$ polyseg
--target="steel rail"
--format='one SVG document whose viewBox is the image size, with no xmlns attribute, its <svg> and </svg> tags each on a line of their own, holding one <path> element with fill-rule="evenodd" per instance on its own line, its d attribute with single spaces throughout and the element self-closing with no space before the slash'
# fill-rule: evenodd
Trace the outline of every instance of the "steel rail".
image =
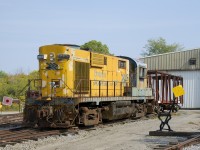
<svg viewBox="0 0 200 150">
<path fill-rule="evenodd" d="M 0 125 L 5 124 L 14 123 L 18 122 L 22 122 L 23 118 L 23 114 L 21 113 L 17 113 L 19 114 L 14 114 L 0 115 Z"/>
<path fill-rule="evenodd" d="M 30 140 L 38 140 L 36 139 L 46 137 L 54 135 L 59 135 L 66 134 L 66 131 L 67 130 L 41 130 L 31 129 L 27 129 L 21 128 L 23 129 L 13 130 L 0 130 L 0 147 L 3 147 L 7 145 L 8 144 L 15 144 L 23 141 Z M 67 132 L 70 133 L 68 130 Z"/>
<path fill-rule="evenodd" d="M 181 150 L 185 147 L 187 147 L 195 144 L 200 143 L 200 135 L 199 135 L 195 137 L 187 140 L 183 142 L 179 143 L 178 144 L 165 149 L 166 150 Z"/>
<path fill-rule="evenodd" d="M 37 139 L 46 137 L 56 135 L 67 135 L 70 133 L 74 134 L 78 133 L 78 130 L 84 130 L 88 131 L 97 129 L 95 127 L 95 125 L 92 129 L 91 127 L 70 128 L 66 130 L 67 129 L 51 130 L 53 129 L 47 130 L 43 130 L 28 128 L 23 127 L 21 128 L 5 130 L 0 130 L 0 147 L 4 147 L 9 144 L 13 145 L 20 142 L 30 140 L 37 140 Z M 120 120 L 114 121 L 106 123 L 100 124 L 98 125 L 105 128 L 111 124 L 116 124 L 124 122 L 130 122 L 135 121 L 137 120 L 127 119 L 122 120 L 124 121 Z M 148 119 L 152 117 L 152 115 L 150 115 Z M 145 118 L 139 118 L 142 120 Z"/>
</svg>

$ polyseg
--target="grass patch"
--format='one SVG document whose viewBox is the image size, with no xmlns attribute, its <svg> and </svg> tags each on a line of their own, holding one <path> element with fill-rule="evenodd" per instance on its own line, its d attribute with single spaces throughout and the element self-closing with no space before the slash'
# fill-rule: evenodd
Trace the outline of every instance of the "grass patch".
<svg viewBox="0 0 200 150">
<path fill-rule="evenodd" d="M 19 111 L 19 104 L 13 104 L 10 106 L 4 106 L 4 104 L 1 110 L 0 108 L 0 111 L 3 111 L 1 112 L 6 111 Z"/>
</svg>

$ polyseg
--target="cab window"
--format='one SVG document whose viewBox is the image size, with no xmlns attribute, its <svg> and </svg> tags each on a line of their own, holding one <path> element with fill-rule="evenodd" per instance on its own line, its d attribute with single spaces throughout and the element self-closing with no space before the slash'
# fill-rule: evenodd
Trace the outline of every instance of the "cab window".
<svg viewBox="0 0 200 150">
<path fill-rule="evenodd" d="M 146 76 L 146 68 L 140 67 L 139 70 L 139 77 L 141 78 L 145 78 Z"/>
<path fill-rule="evenodd" d="M 126 68 L 126 62 L 124 61 L 119 60 L 118 63 L 118 67 L 124 69 Z"/>
</svg>

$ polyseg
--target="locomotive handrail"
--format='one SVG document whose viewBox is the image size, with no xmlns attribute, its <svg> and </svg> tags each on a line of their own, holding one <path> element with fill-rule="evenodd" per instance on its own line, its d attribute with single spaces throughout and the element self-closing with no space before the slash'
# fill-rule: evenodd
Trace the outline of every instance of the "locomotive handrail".
<svg viewBox="0 0 200 150">
<path fill-rule="evenodd" d="M 77 92 L 78 87 L 81 83 L 83 80 L 87 80 L 85 79 L 80 79 L 75 89 Z"/>
<path fill-rule="evenodd" d="M 81 79 L 77 80 L 77 84 L 75 84 L 75 88 L 73 89 L 68 86 L 62 79 L 60 79 L 58 80 L 64 84 L 64 87 L 61 88 L 65 88 L 65 87 L 71 91 L 73 95 L 79 93 L 81 98 L 86 92 L 88 94 L 89 92 L 89 97 L 95 97 L 94 96 L 94 95 L 92 96 L 92 91 L 99 90 L 96 92 L 100 94 L 96 95 L 97 96 L 102 96 L 101 94 L 101 90 L 102 91 L 108 90 L 107 91 L 106 93 L 105 91 L 103 95 L 107 97 L 112 95 L 113 96 L 115 97 L 118 90 L 118 95 L 123 96 L 123 87 L 126 87 L 122 85 L 126 84 L 126 86 L 129 82 L 110 81 L 95 80 Z M 42 80 L 40 79 L 33 79 L 29 80 L 27 85 L 24 87 L 22 91 L 24 91 L 25 88 L 28 87 L 28 91 L 31 91 L 31 84 L 34 80 L 34 87 L 36 87 L 35 81 L 38 80 Z M 99 82 L 95 84 L 97 88 L 95 88 L 91 89 L 92 83 L 93 82 Z M 84 85 L 83 81 L 89 82 L 86 86 Z M 109 91 L 111 91 L 114 93 L 110 95 L 109 92 Z M 37 88 L 41 88 L 41 85 L 37 87 Z M 54 88 L 56 88 L 56 86 L 51 87 Z M 53 82 L 54 79 L 50 80 Z M 111 84 L 109 86 L 109 83 L 113 83 Z M 83 83 L 83 88 L 82 86 Z M 20 92 L 21 94 L 21 91 Z"/>
<path fill-rule="evenodd" d="M 81 89 L 82 91 L 81 87 L 82 81 L 87 81 L 89 79 L 80 79 L 78 82 L 77 86 L 76 86 L 75 90 L 77 93 L 77 90 L 80 84 L 80 98 L 81 96 L 81 91 L 82 93 Z M 76 81 L 76 80 L 75 79 L 75 81 Z"/>
<path fill-rule="evenodd" d="M 113 94 L 114 98 L 116 95 L 116 91 L 120 91 L 117 93 L 120 93 L 120 96 L 123 96 L 123 92 L 122 94 L 123 88 L 123 84 L 127 84 L 126 85 L 130 82 L 125 82 L 113 81 L 109 81 L 95 80 L 79 79 L 78 81 L 77 79 L 77 83 L 76 86 L 75 91 L 80 94 L 80 97 L 82 93 L 88 92 L 90 95 L 89 97 L 94 97 L 91 95 L 93 90 L 98 90 L 97 93 L 100 93 L 96 96 L 101 96 L 101 91 L 103 91 L 107 90 L 106 94 L 105 92 L 104 95 L 105 96 L 110 96 L 108 91 L 112 90 L 114 92 Z M 81 86 L 83 82 L 84 81 L 89 81 L 89 85 L 85 88 L 88 88 L 88 90 L 86 90 L 82 88 L 81 87 Z M 91 90 L 92 84 L 92 82 L 96 82 L 96 87 L 98 88 L 92 88 Z M 101 87 L 103 87 L 102 85 L 103 81 L 105 83 L 104 86 L 104 88 Z M 113 87 L 112 89 L 108 88 L 112 86 Z M 109 85 L 109 83 L 112 83 L 112 85 Z M 75 83 L 76 81 L 76 80 L 74 81 Z M 120 86 L 119 84 L 120 82 Z M 119 88 L 116 88 L 117 87 Z"/>
<path fill-rule="evenodd" d="M 64 83 L 65 87 L 66 87 L 73 93 L 75 92 L 64 82 L 61 78 L 60 81 L 62 81 Z"/>
</svg>

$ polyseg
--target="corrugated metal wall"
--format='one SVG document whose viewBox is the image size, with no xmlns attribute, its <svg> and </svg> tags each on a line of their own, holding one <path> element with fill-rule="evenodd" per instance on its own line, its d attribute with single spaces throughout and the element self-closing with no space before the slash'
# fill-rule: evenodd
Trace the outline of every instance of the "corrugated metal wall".
<svg viewBox="0 0 200 150">
<path fill-rule="evenodd" d="M 157 55 L 142 58 L 139 60 L 141 60 L 148 65 L 147 66 L 148 70 L 154 70 L 165 71 L 171 74 L 177 75 L 178 76 L 182 76 L 184 81 L 183 82 L 185 91 L 183 108 L 200 108 L 200 49 L 193 49 L 195 50 L 191 50 L 176 52 L 169 53 Z M 190 66 L 189 61 L 192 57 L 196 59 L 196 65 L 191 65 Z"/>
<path fill-rule="evenodd" d="M 175 75 L 182 76 L 183 78 L 183 85 L 185 92 L 185 94 L 183 100 L 184 100 L 183 104 L 183 108 L 200 108 L 200 72 L 199 70 L 197 71 L 166 71 L 169 73 Z"/>
<path fill-rule="evenodd" d="M 151 70 L 196 70 L 200 69 L 200 49 L 193 49 L 195 50 L 191 50 L 176 52 L 163 54 L 146 57 L 139 59 L 141 60 L 148 65 L 148 69 Z M 189 65 L 189 60 L 192 58 L 196 58 L 196 65 Z"/>
</svg>

